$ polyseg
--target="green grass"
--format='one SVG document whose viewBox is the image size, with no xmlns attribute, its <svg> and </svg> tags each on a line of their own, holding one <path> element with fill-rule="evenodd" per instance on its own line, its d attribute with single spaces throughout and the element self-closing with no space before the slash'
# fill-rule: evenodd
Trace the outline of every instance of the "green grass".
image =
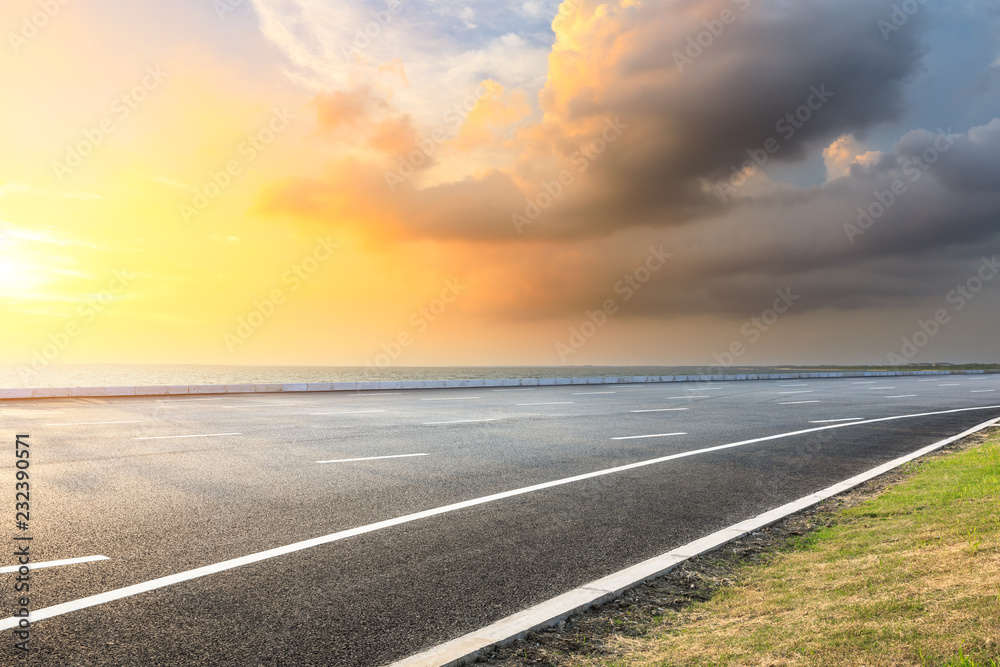
<svg viewBox="0 0 1000 667">
<path fill-rule="evenodd" d="M 833 526 L 793 540 L 765 565 L 749 566 L 739 575 L 737 585 L 682 612 L 667 612 L 643 639 L 615 638 L 616 649 L 628 651 L 611 662 L 580 661 L 600 665 L 730 665 L 770 667 L 781 665 L 894 667 L 901 666 L 1000 667 L 1000 439 L 994 437 L 983 445 L 916 465 L 917 474 L 871 501 L 844 512 Z"/>
</svg>

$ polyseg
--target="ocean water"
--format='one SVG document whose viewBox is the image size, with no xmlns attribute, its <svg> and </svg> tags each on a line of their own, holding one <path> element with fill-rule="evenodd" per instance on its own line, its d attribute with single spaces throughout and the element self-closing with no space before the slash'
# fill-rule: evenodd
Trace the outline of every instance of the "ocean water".
<svg viewBox="0 0 1000 667">
<path fill-rule="evenodd" d="M 865 366 L 736 366 L 723 368 L 716 366 L 509 366 L 429 367 L 267 366 L 204 365 L 52 364 L 38 371 L 27 365 L 0 364 L 0 388 L 90 387 L 119 386 L 234 384 L 416 380 L 492 379 L 723 374 L 883 369 L 887 367 Z M 1000 369 L 998 364 L 943 365 L 924 364 L 914 370 L 977 368 L 992 370 Z"/>
<path fill-rule="evenodd" d="M 183 365 L 78 364 L 52 364 L 38 371 L 24 365 L 0 365 L 0 388 L 85 387 L 116 386 L 273 383 L 378 381 L 383 380 L 429 380 L 615 376 L 674 375 L 717 373 L 759 372 L 755 369 L 712 369 L 707 367 L 629 366 L 568 366 L 546 367 L 523 366 L 473 367 L 386 367 L 285 366 Z"/>
</svg>

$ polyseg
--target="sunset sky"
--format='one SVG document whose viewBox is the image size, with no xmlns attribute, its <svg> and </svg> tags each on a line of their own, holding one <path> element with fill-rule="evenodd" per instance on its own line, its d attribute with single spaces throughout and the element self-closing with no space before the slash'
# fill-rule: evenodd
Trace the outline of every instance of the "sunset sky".
<svg viewBox="0 0 1000 667">
<path fill-rule="evenodd" d="M 175 0 L 6 0 L 1 7 L 0 304 L 0 363 L 26 364 L 46 350 L 52 362 L 391 365 L 724 364 L 852 363 L 1000 361 L 1000 91 L 1000 2 L 991 1 L 779 0 L 530 0 L 508 3 L 442 0 Z"/>
</svg>

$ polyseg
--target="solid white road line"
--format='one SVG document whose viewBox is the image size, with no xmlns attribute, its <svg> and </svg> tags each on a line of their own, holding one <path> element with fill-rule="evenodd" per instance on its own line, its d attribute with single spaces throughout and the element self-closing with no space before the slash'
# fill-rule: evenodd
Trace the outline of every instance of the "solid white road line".
<svg viewBox="0 0 1000 667">
<path fill-rule="evenodd" d="M 133 440 L 170 439 L 181 438 L 217 437 L 215 436 L 228 436 L 241 435 L 241 433 L 217 433 L 215 434 L 204 434 L 182 435 L 158 436 L 135 437 Z"/>
<path fill-rule="evenodd" d="M 1000 410 L 1000 405 L 993 405 L 877 418 L 863 421 L 821 426 L 683 452 L 533 485 L 468 500 L 337 532 L 205 566 L 75 600 L 32 611 L 32 621 L 38 621 L 140 594 L 198 578 L 322 545 L 431 517 L 555 487 L 688 457 L 822 431 L 903 419 L 988 410 Z M 0 620 L 0 632 L 18 626 L 18 617 L 8 617 Z M 951 440 L 941 442 L 950 442 L 978 429 L 973 429 Z M 999 418 L 987 423 L 998 422 Z"/>
<path fill-rule="evenodd" d="M 815 393 L 811 390 L 800 390 L 798 391 L 790 391 L 778 392 L 778 394 L 783 395 L 798 394 L 811 393 Z"/>
<path fill-rule="evenodd" d="M 681 399 L 704 398 L 709 398 L 709 396 L 690 395 L 686 396 L 682 396 L 664 397 L 666 400 Z"/>
<path fill-rule="evenodd" d="M 631 410 L 632 413 L 659 412 L 668 411 L 685 411 L 690 408 L 661 408 L 659 409 L 651 409 Z"/>
<path fill-rule="evenodd" d="M 384 456 L 368 457 L 347 459 L 315 461 L 318 464 L 340 463 L 347 462 L 377 460 L 386 459 L 405 458 L 412 457 L 429 456 L 429 453 L 418 453 L 416 454 L 396 455 Z"/>
<path fill-rule="evenodd" d="M 73 558 L 34 563 L 29 563 L 27 566 L 29 570 L 41 569 L 60 566 L 108 560 L 108 557 L 101 555 Z M 0 574 L 7 573 L 15 573 L 19 571 L 20 565 L 0 567 Z"/>
<path fill-rule="evenodd" d="M 497 392 L 506 392 L 531 391 L 535 391 L 535 388 L 515 388 L 511 389 L 494 389 L 490 391 Z"/>
<path fill-rule="evenodd" d="M 818 420 L 808 422 L 810 423 L 832 423 L 852 421 L 859 421 L 865 418 L 842 418 L 838 419 Z"/>
<path fill-rule="evenodd" d="M 817 400 L 809 400 L 805 401 L 801 401 L 783 402 L 777 403 L 780 405 L 794 405 L 812 403 L 818 403 L 823 401 Z"/>
<path fill-rule="evenodd" d="M 330 412 L 323 412 L 307 413 L 312 416 L 329 415 L 341 415 L 358 414 L 381 413 L 385 412 L 385 410 L 379 409 L 373 409 L 369 410 L 348 411 Z"/>
<path fill-rule="evenodd" d="M 869 389 L 876 390 L 880 390 L 895 389 L 895 387 L 893 386 L 881 386 L 877 387 L 869 387 Z"/>
<path fill-rule="evenodd" d="M 617 392 L 611 391 L 597 391 L 593 392 L 575 392 L 571 395 L 588 395 L 609 394 L 614 394 Z"/>
<path fill-rule="evenodd" d="M 997 391 L 992 389 L 988 389 L 986 390 L 971 390 L 970 393 L 987 393 L 993 392 Z"/>
<path fill-rule="evenodd" d="M 225 409 L 242 409 L 266 407 L 292 407 L 301 405 L 296 403 L 280 403 L 278 404 L 257 404 L 233 405 L 219 406 Z"/>
<path fill-rule="evenodd" d="M 960 386 L 960 383 L 946 383 L 944 384 L 939 384 L 938 386 L 944 387 L 949 386 Z"/>
<path fill-rule="evenodd" d="M 180 399 L 158 399 L 153 402 L 161 403 L 187 402 L 194 401 L 203 401 L 222 400 L 229 397 L 210 397 L 208 398 L 202 398 Z"/>
<path fill-rule="evenodd" d="M 95 422 L 65 423 L 55 423 L 45 424 L 45 426 L 69 426 L 92 425 L 122 424 L 133 423 L 145 423 L 141 420 L 130 420 L 128 421 L 117 421 Z"/>
<path fill-rule="evenodd" d="M 681 563 L 693 557 L 717 549 L 729 542 L 819 503 L 962 438 L 995 424 L 999 420 L 991 420 L 959 434 L 928 446 L 819 491 L 706 536 L 695 541 L 567 592 L 470 633 L 394 663 L 389 667 L 437 667 L 467 664 L 494 647 L 506 645 L 532 632 L 551 627 L 575 613 L 616 598 L 629 589 L 668 573 Z"/>
<path fill-rule="evenodd" d="M 515 404 L 518 406 L 529 406 L 552 405 L 558 405 L 573 404 L 573 401 L 566 401 L 562 402 L 539 402 L 535 403 Z"/>
<path fill-rule="evenodd" d="M 438 425 L 451 424 L 468 423 L 491 422 L 497 420 L 494 418 L 486 418 L 484 419 L 476 419 L 458 420 L 446 421 L 426 422 L 421 425 Z"/>
<path fill-rule="evenodd" d="M 404 392 L 380 392 L 376 390 L 376 393 L 358 393 L 348 394 L 349 396 L 356 397 L 370 397 L 391 396 L 400 395 Z"/>
<path fill-rule="evenodd" d="M 914 395 L 910 394 L 912 395 L 901 395 L 889 396 L 885 396 L 885 398 L 902 398 L 911 397 L 915 397 L 918 395 Z"/>
<path fill-rule="evenodd" d="M 674 436 L 685 435 L 688 433 L 682 432 L 678 432 L 674 433 L 668 433 L 645 435 L 615 437 L 609 438 L 612 440 L 622 440 L 639 439 Z"/>
<path fill-rule="evenodd" d="M 418 400 L 425 401 L 442 401 L 465 400 L 476 400 L 482 398 L 477 396 L 471 397 L 452 397 L 430 398 L 423 398 Z"/>
</svg>

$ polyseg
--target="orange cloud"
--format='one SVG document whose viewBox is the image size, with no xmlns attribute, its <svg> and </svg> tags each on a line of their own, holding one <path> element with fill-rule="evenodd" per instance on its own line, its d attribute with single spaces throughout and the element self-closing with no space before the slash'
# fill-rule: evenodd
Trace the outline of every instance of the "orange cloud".
<svg viewBox="0 0 1000 667">
<path fill-rule="evenodd" d="M 505 92 L 504 88 L 495 82 L 487 80 L 481 84 L 491 91 L 489 95 L 480 97 L 462 124 L 452 145 L 459 150 L 465 151 L 491 145 L 509 129 L 517 123 L 531 114 L 531 108 L 523 91 Z"/>
<path fill-rule="evenodd" d="M 371 113 L 379 104 L 369 89 L 365 88 L 358 88 L 348 91 L 338 91 L 319 95 L 313 102 L 316 112 L 317 121 L 321 129 L 326 131 L 335 130 L 343 126 L 355 127 L 367 120 Z"/>
</svg>

